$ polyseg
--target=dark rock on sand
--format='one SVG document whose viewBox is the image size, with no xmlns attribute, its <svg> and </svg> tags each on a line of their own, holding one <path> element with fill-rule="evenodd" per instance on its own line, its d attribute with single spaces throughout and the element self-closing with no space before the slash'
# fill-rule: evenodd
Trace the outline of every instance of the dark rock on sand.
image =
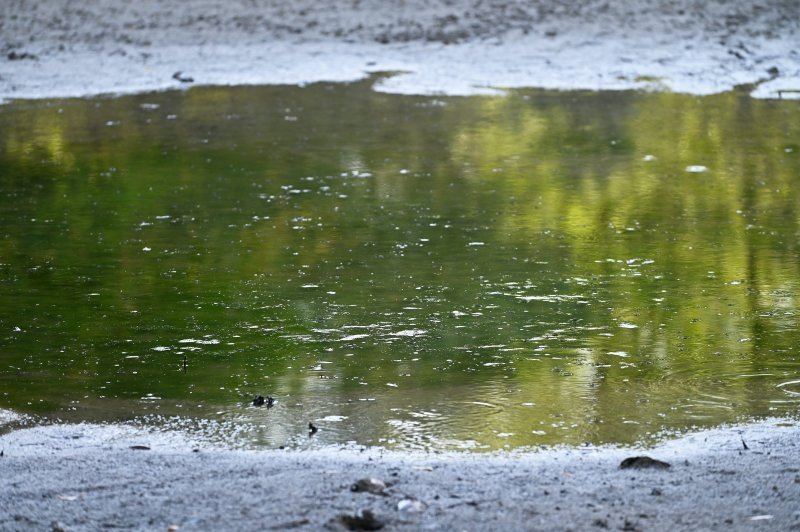
<svg viewBox="0 0 800 532">
<path fill-rule="evenodd" d="M 619 467 L 622 469 L 627 469 L 631 468 L 636 469 L 667 469 L 671 467 L 669 463 L 648 457 L 649 456 L 638 456 L 626 458 L 622 461 Z"/>
<path fill-rule="evenodd" d="M 36 60 L 39 58 L 35 55 L 27 52 L 18 53 L 12 50 L 7 56 L 8 60 L 12 61 L 23 60 Z"/>
<path fill-rule="evenodd" d="M 172 78 L 180 82 L 185 83 L 193 83 L 194 81 L 193 77 L 183 75 L 182 71 L 176 71 L 172 76 Z"/>
<path fill-rule="evenodd" d="M 337 520 L 349 530 L 364 530 L 366 531 L 381 530 L 386 524 L 381 520 L 370 510 L 362 510 L 359 514 L 353 515 L 347 515 L 345 514 L 338 516 Z"/>
<path fill-rule="evenodd" d="M 380 480 L 375 478 L 364 478 L 351 485 L 351 491 L 356 492 L 365 492 L 377 495 L 386 495 L 383 491 L 387 488 L 387 484 Z"/>
</svg>

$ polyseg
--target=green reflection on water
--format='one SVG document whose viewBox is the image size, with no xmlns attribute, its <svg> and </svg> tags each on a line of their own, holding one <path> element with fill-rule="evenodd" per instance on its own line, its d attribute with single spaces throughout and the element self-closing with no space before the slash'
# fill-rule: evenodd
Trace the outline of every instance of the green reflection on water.
<svg viewBox="0 0 800 532">
<path fill-rule="evenodd" d="M 0 407 L 61 419 L 163 422 L 209 432 L 232 445 L 305 445 L 308 420 L 322 427 L 314 442 L 354 442 L 404 448 L 493 448 L 551 443 L 632 442 L 659 432 L 767 415 L 796 415 L 800 398 L 797 315 L 799 251 L 800 107 L 797 102 L 755 101 L 736 93 L 701 98 L 671 94 L 514 92 L 503 98 L 427 98 L 377 94 L 366 83 L 304 87 L 211 88 L 110 99 L 22 102 L 0 107 Z M 247 407 L 254 394 L 277 396 L 273 409 Z"/>
</svg>

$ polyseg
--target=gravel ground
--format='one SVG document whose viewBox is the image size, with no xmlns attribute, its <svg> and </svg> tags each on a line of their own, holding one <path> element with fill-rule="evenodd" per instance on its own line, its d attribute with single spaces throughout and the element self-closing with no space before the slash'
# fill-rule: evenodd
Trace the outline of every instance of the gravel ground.
<svg viewBox="0 0 800 532">
<path fill-rule="evenodd" d="M 696 433 L 647 449 L 596 447 L 530 450 L 504 453 L 425 454 L 339 448 L 310 451 L 233 451 L 203 446 L 178 434 L 158 434 L 121 426 L 61 425 L 19 430 L 0 437 L 0 530 L 271 530 L 369 529 L 367 525 L 381 525 L 388 530 L 800 530 L 800 424 L 785 420 L 772 420 Z M 644 455 L 670 464 L 670 468 L 619 468 L 624 459 Z M 364 515 L 371 511 L 376 522 L 361 522 L 362 529 L 347 519 Z M 371 478 L 382 482 L 363 483 L 367 491 L 352 491 L 358 480 Z"/>
</svg>

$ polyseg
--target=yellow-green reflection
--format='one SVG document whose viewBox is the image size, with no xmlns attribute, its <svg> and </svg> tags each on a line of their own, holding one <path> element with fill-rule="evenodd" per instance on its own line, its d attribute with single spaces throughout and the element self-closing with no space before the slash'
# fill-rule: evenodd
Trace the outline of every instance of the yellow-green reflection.
<svg viewBox="0 0 800 532">
<path fill-rule="evenodd" d="M 514 92 L 503 98 L 414 98 L 376 94 L 364 85 L 206 89 L 111 99 L 18 103 L 0 108 L 0 298 L 0 407 L 70 419 L 109 420 L 160 415 L 221 421 L 217 435 L 230 443 L 279 445 L 301 439 L 309 419 L 323 428 L 315 440 L 435 448 L 488 448 L 567 442 L 631 442 L 659 432 L 765 415 L 795 415 L 800 397 L 797 314 L 800 105 L 796 102 L 755 101 L 737 94 L 700 98 L 670 94 Z M 256 393 L 277 395 L 278 406 L 268 411 L 244 406 Z"/>
</svg>

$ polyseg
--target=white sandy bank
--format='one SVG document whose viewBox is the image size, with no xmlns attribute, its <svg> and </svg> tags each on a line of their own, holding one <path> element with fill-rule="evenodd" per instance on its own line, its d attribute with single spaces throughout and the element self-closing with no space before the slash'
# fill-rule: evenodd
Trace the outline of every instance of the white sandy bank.
<svg viewBox="0 0 800 532">
<path fill-rule="evenodd" d="M 477 94 L 510 87 L 538 87 L 560 89 L 654 89 L 703 94 L 727 91 L 737 85 L 750 84 L 755 97 L 796 97 L 800 88 L 800 3 L 795 0 L 732 1 L 642 0 L 632 2 L 527 0 L 333 0 L 323 3 L 311 1 L 245 0 L 123 1 L 117 0 L 5 0 L 0 5 L 0 100 L 127 93 L 200 85 L 293 84 L 321 81 L 353 81 L 375 71 L 402 71 L 406 74 L 387 79 L 378 90 L 419 94 Z M 177 72 L 194 83 L 182 82 L 172 76 Z"/>
</svg>

